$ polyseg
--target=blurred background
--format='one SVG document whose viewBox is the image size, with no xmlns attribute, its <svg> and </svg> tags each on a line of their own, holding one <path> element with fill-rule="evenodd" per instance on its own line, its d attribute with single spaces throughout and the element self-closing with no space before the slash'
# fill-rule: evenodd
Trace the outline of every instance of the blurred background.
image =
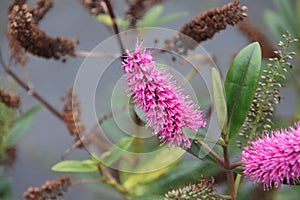
<svg viewBox="0 0 300 200">
<path fill-rule="evenodd" d="M 70 147 L 73 143 L 73 138 L 69 136 L 68 130 L 61 122 L 45 109 L 37 113 L 34 123 L 30 130 L 30 133 L 25 136 L 17 146 L 17 159 L 12 168 L 6 170 L 4 176 L 12 178 L 11 186 L 13 195 L 12 199 L 21 199 L 24 191 L 30 186 L 40 186 L 47 180 L 53 180 L 59 177 L 61 174 L 53 172 L 49 169 L 52 165 L 59 161 L 64 151 Z M 80 42 L 76 49 L 82 51 L 91 51 L 97 44 L 111 36 L 113 32 L 90 15 L 78 0 L 68 0 L 64 1 L 54 0 L 54 6 L 46 15 L 43 20 L 39 23 L 39 27 L 49 35 L 54 36 L 64 36 L 78 39 Z M 53 60 L 47 60 L 33 56 L 31 56 L 27 64 L 27 68 L 35 88 L 39 93 L 53 105 L 61 111 L 63 104 L 58 99 L 66 94 L 67 88 L 73 84 L 78 69 L 83 61 L 84 57 L 68 57 L 66 63 Z M 218 65 L 225 75 L 234 54 L 248 44 L 247 38 L 235 27 L 228 26 L 227 29 L 216 34 L 213 39 L 201 43 L 208 52 L 213 52 L 216 56 Z M 214 7 L 220 7 L 229 2 L 224 0 L 187 0 L 183 1 L 179 0 L 166 0 L 163 4 L 165 9 L 164 14 L 180 11 L 185 11 L 189 15 L 161 25 L 161 27 L 177 30 L 186 22 L 190 20 L 201 12 Z M 93 199 L 116 200 L 121 199 L 117 192 L 105 185 L 98 187 L 81 185 L 71 188 L 64 199 Z M 264 32 L 271 41 L 276 42 L 275 38 L 271 37 L 266 29 L 262 19 L 262 14 L 265 9 L 273 9 L 273 4 L 272 0 L 244 0 L 240 3 L 247 6 L 249 19 Z M 0 47 L 6 62 L 9 56 L 8 43 L 5 32 L 7 27 L 7 9 L 10 3 L 10 0 L 0 0 Z M 278 111 L 283 115 L 287 115 L 293 111 L 295 104 L 293 91 L 285 89 L 281 95 L 285 97 L 280 106 Z M 25 92 L 20 89 L 19 91 L 22 99 L 22 110 L 26 110 L 39 103 Z M 122 16 L 127 5 L 121 0 L 113 0 L 114 6 L 117 16 Z M 90 156 L 84 151 L 76 150 L 67 157 L 70 159 L 85 159 Z M 34 5 L 36 1 L 31 0 L 28 5 Z M 20 72 L 21 70 L 13 66 L 13 70 Z M 4 72 L 0 70 L 1 76 Z"/>
</svg>

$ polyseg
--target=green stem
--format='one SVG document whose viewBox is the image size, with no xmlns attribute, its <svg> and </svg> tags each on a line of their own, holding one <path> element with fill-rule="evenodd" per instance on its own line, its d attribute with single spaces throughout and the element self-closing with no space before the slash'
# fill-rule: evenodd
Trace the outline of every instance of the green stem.
<svg viewBox="0 0 300 200">
<path fill-rule="evenodd" d="M 224 167 L 224 160 L 215 152 L 204 142 L 199 139 L 197 139 L 195 140 L 203 146 L 203 148 L 204 148 L 208 151 L 211 156 L 212 154 L 213 159 L 214 157 L 216 161 L 217 160 L 220 165 L 220 166 Z"/>
<path fill-rule="evenodd" d="M 226 171 L 227 182 L 228 186 L 228 190 L 229 194 L 232 198 L 232 200 L 235 200 L 236 198 L 237 191 L 236 191 L 234 178 L 233 173 L 233 172 L 229 170 L 230 168 L 230 161 L 229 157 L 228 146 L 223 146 L 224 159 L 225 163 L 224 162 L 224 167 Z M 226 143 L 228 143 L 227 140 Z"/>
</svg>

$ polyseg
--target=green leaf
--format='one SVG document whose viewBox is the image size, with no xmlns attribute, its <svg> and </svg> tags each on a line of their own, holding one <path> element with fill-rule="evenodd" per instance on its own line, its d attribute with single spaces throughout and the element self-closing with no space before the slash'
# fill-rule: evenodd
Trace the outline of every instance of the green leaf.
<svg viewBox="0 0 300 200">
<path fill-rule="evenodd" d="M 16 120 L 13 124 L 13 125 L 9 133 L 8 132 L 7 144 L 12 146 L 14 145 L 28 132 L 32 125 L 34 120 L 35 115 L 38 111 L 42 109 L 42 106 L 36 106 L 32 108 L 24 114 L 18 118 Z"/>
<path fill-rule="evenodd" d="M 238 132 L 246 117 L 250 108 L 257 86 L 258 81 L 260 73 L 261 63 L 261 50 L 258 42 L 255 42 L 242 49 L 234 59 L 228 71 L 225 82 L 225 88 L 227 105 L 228 117 L 228 139 L 233 138 L 237 132 Z"/>
<path fill-rule="evenodd" d="M 158 26 L 160 25 L 168 22 L 174 20 L 187 16 L 187 13 L 185 12 L 175 12 L 177 13 L 173 13 L 165 15 L 159 18 L 159 20 L 152 21 L 154 22 L 152 24 L 148 24 L 148 26 L 152 26 L 153 27 Z"/>
<path fill-rule="evenodd" d="M 107 26 L 111 27 L 113 24 L 112 20 L 109 14 L 100 14 L 96 16 L 97 20 L 101 22 Z M 123 28 L 123 29 L 127 29 L 128 25 L 129 25 L 128 21 L 126 21 L 119 17 L 116 17 L 116 21 L 117 25 Z"/>
<path fill-rule="evenodd" d="M 131 174 L 127 176 L 127 177 L 126 181 L 125 179 L 123 184 L 127 189 L 131 190 L 140 184 L 144 184 L 152 181 L 156 179 L 166 172 L 170 170 L 174 164 L 176 164 L 182 156 L 183 155 L 185 151 L 178 147 L 171 147 L 171 148 L 166 145 L 165 144 L 164 148 L 152 153 L 152 154 L 141 161 Z"/>
<path fill-rule="evenodd" d="M 84 172 L 94 172 L 98 170 L 96 164 L 93 160 L 86 160 L 82 161 L 76 160 L 64 160 L 66 161 L 62 161 L 56 164 L 50 168 L 54 171 L 61 172 L 75 172 L 79 173 Z"/>
<path fill-rule="evenodd" d="M 157 5 L 155 6 L 154 6 L 146 12 L 142 18 L 138 23 L 138 27 L 149 27 L 154 25 L 152 24 L 155 24 L 162 13 L 164 9 L 162 5 Z"/>
<path fill-rule="evenodd" d="M 276 7 L 279 12 L 285 23 L 288 28 L 285 30 L 287 30 L 291 33 L 293 37 L 297 37 L 297 20 L 295 16 L 295 13 L 291 0 L 274 0 L 274 3 Z"/>
<path fill-rule="evenodd" d="M 300 1 L 298 1 L 300 0 L 296 1 L 295 10 L 296 8 L 296 16 L 295 16 L 297 20 L 297 27 L 296 25 L 297 29 L 298 37 L 300 36 Z"/>
<path fill-rule="evenodd" d="M 209 164 L 196 161 L 182 161 L 167 172 L 154 181 L 144 185 L 140 185 L 134 189 L 141 195 L 154 194 L 164 194 L 173 188 L 177 188 L 188 184 L 192 182 L 196 182 L 204 176 L 207 177 L 212 176 L 219 168 L 219 166 Z"/>
<path fill-rule="evenodd" d="M 276 38 L 276 40 L 281 41 L 282 39 L 282 34 L 285 33 L 286 30 L 289 30 L 281 16 L 275 12 L 270 10 L 266 10 L 264 13 L 263 18 L 266 25 L 268 29 Z"/>
<path fill-rule="evenodd" d="M 197 158 L 203 161 L 213 164 L 218 165 L 218 162 L 210 155 L 212 154 L 208 154 L 204 157 L 202 157 L 202 145 L 195 140 L 193 140 L 192 143 L 191 147 L 188 150 L 187 148 L 187 152 L 188 152 Z M 215 148 L 217 147 L 216 145 Z"/>
<path fill-rule="evenodd" d="M 153 199 L 158 200 L 164 200 L 164 196 L 160 195 L 148 195 L 144 196 L 137 196 L 129 197 L 129 200 L 155 200 Z"/>
<path fill-rule="evenodd" d="M 226 102 L 225 98 L 223 85 L 221 79 L 219 72 L 214 68 L 212 68 L 212 74 L 213 92 L 214 105 L 217 115 L 217 119 L 220 130 L 222 130 L 226 121 L 227 117 L 227 111 Z"/>
<path fill-rule="evenodd" d="M 107 166 L 111 166 L 113 164 L 123 155 L 124 151 L 128 150 L 132 144 L 132 143 L 134 139 L 133 137 L 125 137 L 120 140 L 112 147 L 107 151 L 103 153 L 99 159 L 99 161 L 103 164 Z"/>
</svg>

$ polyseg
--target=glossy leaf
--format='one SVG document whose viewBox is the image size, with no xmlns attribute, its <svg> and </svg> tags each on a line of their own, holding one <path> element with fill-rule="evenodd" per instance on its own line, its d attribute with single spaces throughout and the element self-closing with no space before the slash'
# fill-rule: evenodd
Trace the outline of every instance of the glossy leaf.
<svg viewBox="0 0 300 200">
<path fill-rule="evenodd" d="M 159 177 L 163 174 L 171 169 L 174 164 L 176 164 L 181 157 L 184 153 L 184 152 L 185 151 L 178 147 L 174 147 L 168 148 L 167 145 L 162 149 L 157 151 L 139 163 L 139 165 L 133 170 L 135 171 L 126 177 L 128 177 L 124 182 L 123 184 L 126 188 L 131 190 L 140 184 L 144 184 L 153 181 Z"/>
<path fill-rule="evenodd" d="M 40 109 L 41 111 L 42 106 L 35 106 L 18 118 L 17 118 L 8 134 L 7 143 L 7 144 L 12 146 L 16 144 L 25 134 L 27 134 L 33 123 L 35 115 Z"/>
<path fill-rule="evenodd" d="M 260 73 L 261 63 L 261 50 L 258 42 L 255 42 L 242 49 L 234 59 L 228 71 L 225 82 L 225 87 L 226 97 L 228 116 L 228 140 L 234 137 L 244 122 L 249 110 L 256 90 L 259 77 Z"/>
<path fill-rule="evenodd" d="M 99 160 L 100 160 L 101 163 L 107 166 L 110 166 L 116 162 L 122 156 L 124 151 L 128 150 L 132 144 L 132 143 L 134 139 L 133 137 L 125 137 L 120 140 L 112 147 L 107 151 L 102 154 Z"/>
<path fill-rule="evenodd" d="M 196 182 L 205 175 L 205 177 L 212 176 L 219 168 L 219 166 L 209 164 L 196 161 L 184 161 L 175 166 L 170 170 L 154 181 L 144 185 L 140 185 L 134 189 L 139 193 L 143 195 L 152 194 L 164 194 L 173 188 L 177 188 L 183 185 L 186 185 L 192 182 Z"/>
<path fill-rule="evenodd" d="M 222 81 L 219 72 L 214 68 L 212 68 L 212 77 L 213 89 L 213 93 L 214 107 L 217 114 L 217 119 L 220 130 L 222 130 L 227 118 L 227 108 Z"/>
<path fill-rule="evenodd" d="M 94 172 L 98 170 L 96 164 L 93 160 L 86 160 L 82 161 L 76 160 L 64 160 L 66 161 L 62 161 L 56 164 L 50 168 L 54 171 L 61 172 L 75 172 L 79 173 L 86 172 Z"/>
</svg>

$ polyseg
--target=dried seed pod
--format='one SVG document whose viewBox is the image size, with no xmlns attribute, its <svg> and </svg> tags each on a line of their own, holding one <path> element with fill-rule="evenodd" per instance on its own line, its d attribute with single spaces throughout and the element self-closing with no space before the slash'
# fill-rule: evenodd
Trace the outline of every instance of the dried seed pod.
<svg viewBox="0 0 300 200">
<path fill-rule="evenodd" d="M 218 32 L 224 29 L 229 25 L 233 26 L 244 19 L 248 15 L 245 13 L 248 7 L 244 6 L 240 6 L 239 2 L 236 0 L 226 5 L 221 8 L 215 8 L 205 12 L 197 16 L 191 21 L 185 24 L 180 30 L 180 34 L 171 39 L 165 41 L 166 45 L 166 49 L 174 51 L 181 54 L 186 55 L 188 50 L 193 50 L 201 42 L 211 38 Z"/>
<path fill-rule="evenodd" d="M 11 12 L 9 15 L 9 22 L 8 33 L 12 39 L 16 40 L 24 49 L 26 51 L 38 56 L 46 58 L 63 59 L 67 55 L 75 56 L 75 46 L 77 42 L 76 40 L 69 40 L 64 37 L 60 37 L 52 38 L 46 35 L 46 33 L 40 30 L 33 19 L 33 15 L 30 12 L 27 5 L 23 4 L 22 6 L 16 5 L 12 8 Z"/>
<path fill-rule="evenodd" d="M 5 90 L 6 89 L 0 88 L 0 102 L 4 103 L 5 105 L 9 107 L 14 108 L 18 107 L 20 103 L 20 99 L 19 95 L 13 93 Z"/>
<path fill-rule="evenodd" d="M 274 48 L 270 41 L 268 40 L 260 29 L 252 24 L 249 20 L 244 20 L 240 22 L 239 21 L 238 26 L 239 30 L 243 33 L 248 37 L 249 42 L 254 42 L 258 41 L 260 43 L 262 51 L 262 56 L 265 58 L 270 58 L 277 57 L 277 56 L 274 52 Z"/>
<path fill-rule="evenodd" d="M 85 8 L 89 10 L 90 14 L 95 15 L 97 15 L 107 13 L 107 8 L 105 2 L 102 0 L 80 0 L 80 1 L 83 5 Z"/>
<path fill-rule="evenodd" d="M 25 193 L 24 191 L 23 197 L 28 200 L 37 200 L 54 199 L 58 199 L 59 197 L 63 197 L 64 194 L 71 185 L 71 181 L 69 176 L 65 176 L 53 181 L 46 181 L 44 185 L 42 185 L 39 189 L 38 187 L 32 188 L 34 187 L 29 187 Z"/>
<path fill-rule="evenodd" d="M 85 128 L 81 118 L 80 103 L 78 99 L 77 95 L 73 94 L 72 89 L 74 88 L 69 88 L 68 92 L 66 97 L 61 99 L 65 102 L 64 103 L 63 111 L 64 119 L 65 123 L 69 131 L 72 136 L 76 136 L 76 141 L 79 139 L 78 136 L 80 133 L 81 135 L 85 133 Z"/>
<path fill-rule="evenodd" d="M 34 8 L 30 10 L 31 15 L 32 14 L 36 24 L 39 22 L 53 5 L 53 0 L 39 0 Z"/>
</svg>

